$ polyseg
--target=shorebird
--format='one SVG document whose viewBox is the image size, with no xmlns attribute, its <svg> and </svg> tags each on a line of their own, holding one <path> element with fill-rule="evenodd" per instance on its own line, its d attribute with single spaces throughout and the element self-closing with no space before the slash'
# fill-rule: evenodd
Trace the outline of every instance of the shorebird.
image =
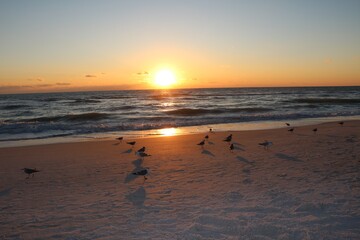
<svg viewBox="0 0 360 240">
<path fill-rule="evenodd" d="M 144 181 L 147 179 L 146 176 L 149 172 L 148 169 L 142 169 L 142 170 L 135 172 L 131 173 L 134 175 L 137 175 L 144 176 Z"/>
<path fill-rule="evenodd" d="M 344 125 L 344 122 L 343 121 L 341 122 L 337 123 L 342 126 Z"/>
<path fill-rule="evenodd" d="M 222 141 L 231 142 L 232 138 L 232 134 L 231 134 Z"/>
<path fill-rule="evenodd" d="M 196 145 L 198 145 L 202 147 L 205 145 L 205 140 L 201 141 L 201 142 Z"/>
<path fill-rule="evenodd" d="M 284 123 L 288 126 L 290 126 L 290 123 Z"/>
<path fill-rule="evenodd" d="M 314 133 L 315 135 L 318 129 L 316 128 L 312 130 Z"/>
<path fill-rule="evenodd" d="M 265 147 L 264 148 L 264 149 L 268 149 L 269 147 L 273 145 L 273 143 L 269 141 L 265 140 L 264 142 L 258 144 Z"/>
<path fill-rule="evenodd" d="M 230 147 L 230 151 L 233 151 L 234 149 L 234 144 L 231 144 Z"/>
<path fill-rule="evenodd" d="M 123 137 L 120 137 L 116 138 L 116 140 L 122 141 L 123 139 Z"/>
<path fill-rule="evenodd" d="M 131 141 L 133 142 L 127 142 L 127 144 L 134 146 L 136 143 L 136 141 Z"/>
<path fill-rule="evenodd" d="M 211 132 L 212 134 L 213 130 L 212 127 L 211 129 L 210 127 L 209 132 Z"/>
<path fill-rule="evenodd" d="M 208 140 L 209 138 L 208 134 L 207 136 L 206 134 L 205 139 Z"/>
<path fill-rule="evenodd" d="M 28 174 L 27 180 L 29 178 L 31 174 L 33 176 L 35 175 L 33 174 L 40 171 L 38 170 L 35 168 L 36 169 L 26 168 L 22 168 L 24 169 L 20 169 L 24 171 L 24 173 Z"/>
<path fill-rule="evenodd" d="M 295 128 L 290 128 L 292 129 L 288 129 L 288 131 L 293 133 L 294 129 Z"/>
<path fill-rule="evenodd" d="M 136 155 L 140 156 L 142 158 L 151 156 L 151 155 L 144 152 L 138 152 L 140 151 L 136 152 Z"/>
<path fill-rule="evenodd" d="M 141 153 L 140 152 L 144 153 L 145 151 L 145 146 L 143 147 L 138 150 L 137 149 L 137 153 Z"/>
</svg>

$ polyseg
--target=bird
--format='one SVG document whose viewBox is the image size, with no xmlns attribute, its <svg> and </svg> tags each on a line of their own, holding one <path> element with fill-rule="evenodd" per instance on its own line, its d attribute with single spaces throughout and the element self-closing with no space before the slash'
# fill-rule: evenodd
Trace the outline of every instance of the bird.
<svg viewBox="0 0 360 240">
<path fill-rule="evenodd" d="M 288 126 L 290 126 L 290 123 L 284 123 Z"/>
<path fill-rule="evenodd" d="M 120 137 L 116 138 L 116 140 L 122 141 L 123 139 L 123 137 Z"/>
<path fill-rule="evenodd" d="M 315 128 L 312 130 L 314 133 L 315 135 L 318 129 L 316 128 Z"/>
<path fill-rule="evenodd" d="M 24 173 L 28 174 L 28 177 L 27 178 L 31 177 L 30 176 L 30 175 L 34 176 L 34 172 L 35 173 L 40 171 L 38 170 L 35 168 L 36 169 L 26 168 L 22 168 L 24 169 L 20 169 L 24 171 Z"/>
<path fill-rule="evenodd" d="M 138 151 L 137 149 L 137 153 L 143 152 L 141 153 L 145 152 L 145 147 L 140 148 Z"/>
<path fill-rule="evenodd" d="M 273 145 L 273 143 L 269 141 L 265 140 L 264 142 L 258 144 L 261 146 L 264 146 L 264 149 L 268 149 L 269 147 Z"/>
<path fill-rule="evenodd" d="M 131 141 L 133 142 L 127 142 L 127 144 L 134 146 L 136 143 L 136 141 Z"/>
<path fill-rule="evenodd" d="M 234 149 L 234 144 L 231 144 L 230 147 L 230 151 L 233 151 Z"/>
<path fill-rule="evenodd" d="M 211 129 L 210 127 L 209 132 L 211 132 L 212 134 L 213 130 L 212 127 Z"/>
<path fill-rule="evenodd" d="M 338 123 L 339 125 L 343 126 L 344 124 L 344 122 L 342 121 Z"/>
<path fill-rule="evenodd" d="M 151 155 L 144 152 L 138 152 L 140 151 L 136 152 L 136 155 L 140 156 L 142 158 L 151 156 Z"/>
<path fill-rule="evenodd" d="M 232 134 L 231 134 L 222 141 L 231 142 L 232 138 Z"/>
<path fill-rule="evenodd" d="M 288 129 L 288 131 L 293 133 L 294 129 L 295 128 L 290 128 L 292 129 Z"/>
<path fill-rule="evenodd" d="M 210 138 L 209 137 L 207 134 L 205 137 L 206 140 Z"/>
<path fill-rule="evenodd" d="M 148 169 L 142 169 L 142 170 L 135 172 L 131 173 L 134 175 L 137 175 L 144 176 L 144 180 L 148 179 L 146 177 L 146 176 L 149 172 Z"/>
<path fill-rule="evenodd" d="M 196 145 L 198 145 L 203 147 L 205 144 L 205 140 L 201 141 L 201 142 Z"/>
</svg>

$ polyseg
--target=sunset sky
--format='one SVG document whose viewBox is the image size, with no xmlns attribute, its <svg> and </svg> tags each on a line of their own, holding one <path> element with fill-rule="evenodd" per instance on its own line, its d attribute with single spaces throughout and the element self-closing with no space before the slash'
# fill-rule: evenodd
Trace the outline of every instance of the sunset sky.
<svg viewBox="0 0 360 240">
<path fill-rule="evenodd" d="M 63 91 L 129 89 L 145 89 L 161 87 L 155 84 L 156 75 L 162 70 L 171 71 L 177 81 L 170 88 L 251 87 L 292 86 L 360 85 L 360 0 L 254 0 L 250 1 L 234 0 L 135 0 L 131 1 L 49 0 L 0 0 L 0 93 Z"/>
</svg>

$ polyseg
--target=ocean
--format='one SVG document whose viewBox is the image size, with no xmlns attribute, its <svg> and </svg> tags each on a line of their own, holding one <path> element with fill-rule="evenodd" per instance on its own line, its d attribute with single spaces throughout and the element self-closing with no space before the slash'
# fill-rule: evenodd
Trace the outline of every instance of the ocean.
<svg viewBox="0 0 360 240">
<path fill-rule="evenodd" d="M 0 146 L 6 146 L 11 142 L 27 142 L 41 139 L 46 142 L 50 142 L 56 139 L 66 139 L 107 138 L 115 136 L 158 135 L 163 133 L 158 129 L 190 129 L 189 132 L 199 129 L 203 132 L 210 128 L 217 130 L 224 130 L 228 126 L 245 126 L 254 123 L 274 123 L 267 126 L 283 126 L 285 122 L 308 120 L 320 118 L 324 121 L 332 119 L 347 119 L 360 118 L 360 87 L 290 87 L 288 88 L 249 88 L 153 90 L 112 91 L 22 94 L 0 95 Z"/>
</svg>

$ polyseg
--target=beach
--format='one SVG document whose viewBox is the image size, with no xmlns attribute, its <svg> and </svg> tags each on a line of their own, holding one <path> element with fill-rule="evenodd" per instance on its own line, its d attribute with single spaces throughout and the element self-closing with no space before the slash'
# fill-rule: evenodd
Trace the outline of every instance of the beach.
<svg viewBox="0 0 360 240">
<path fill-rule="evenodd" d="M 0 239 L 360 239 L 360 207 L 360 121 L 348 121 L 342 126 L 335 122 L 309 126 L 296 127 L 292 134 L 287 128 L 265 130 L 221 132 L 207 133 L 209 138 L 203 147 L 197 145 L 206 134 L 193 134 L 189 135 L 134 139 L 137 144 L 133 147 L 125 143 L 131 139 L 103 141 L 94 141 L 5 148 L 0 148 Z M 144 146 L 150 157 L 139 158 L 134 152 Z M 28 178 L 26 174 L 20 170 L 26 167 L 41 170 Z M 149 167 L 148 179 L 131 173 Z M 233 134 L 234 151 L 229 151 L 230 143 L 223 141 L 229 134 Z M 274 144 L 267 149 L 258 144 L 266 139 Z"/>
</svg>

